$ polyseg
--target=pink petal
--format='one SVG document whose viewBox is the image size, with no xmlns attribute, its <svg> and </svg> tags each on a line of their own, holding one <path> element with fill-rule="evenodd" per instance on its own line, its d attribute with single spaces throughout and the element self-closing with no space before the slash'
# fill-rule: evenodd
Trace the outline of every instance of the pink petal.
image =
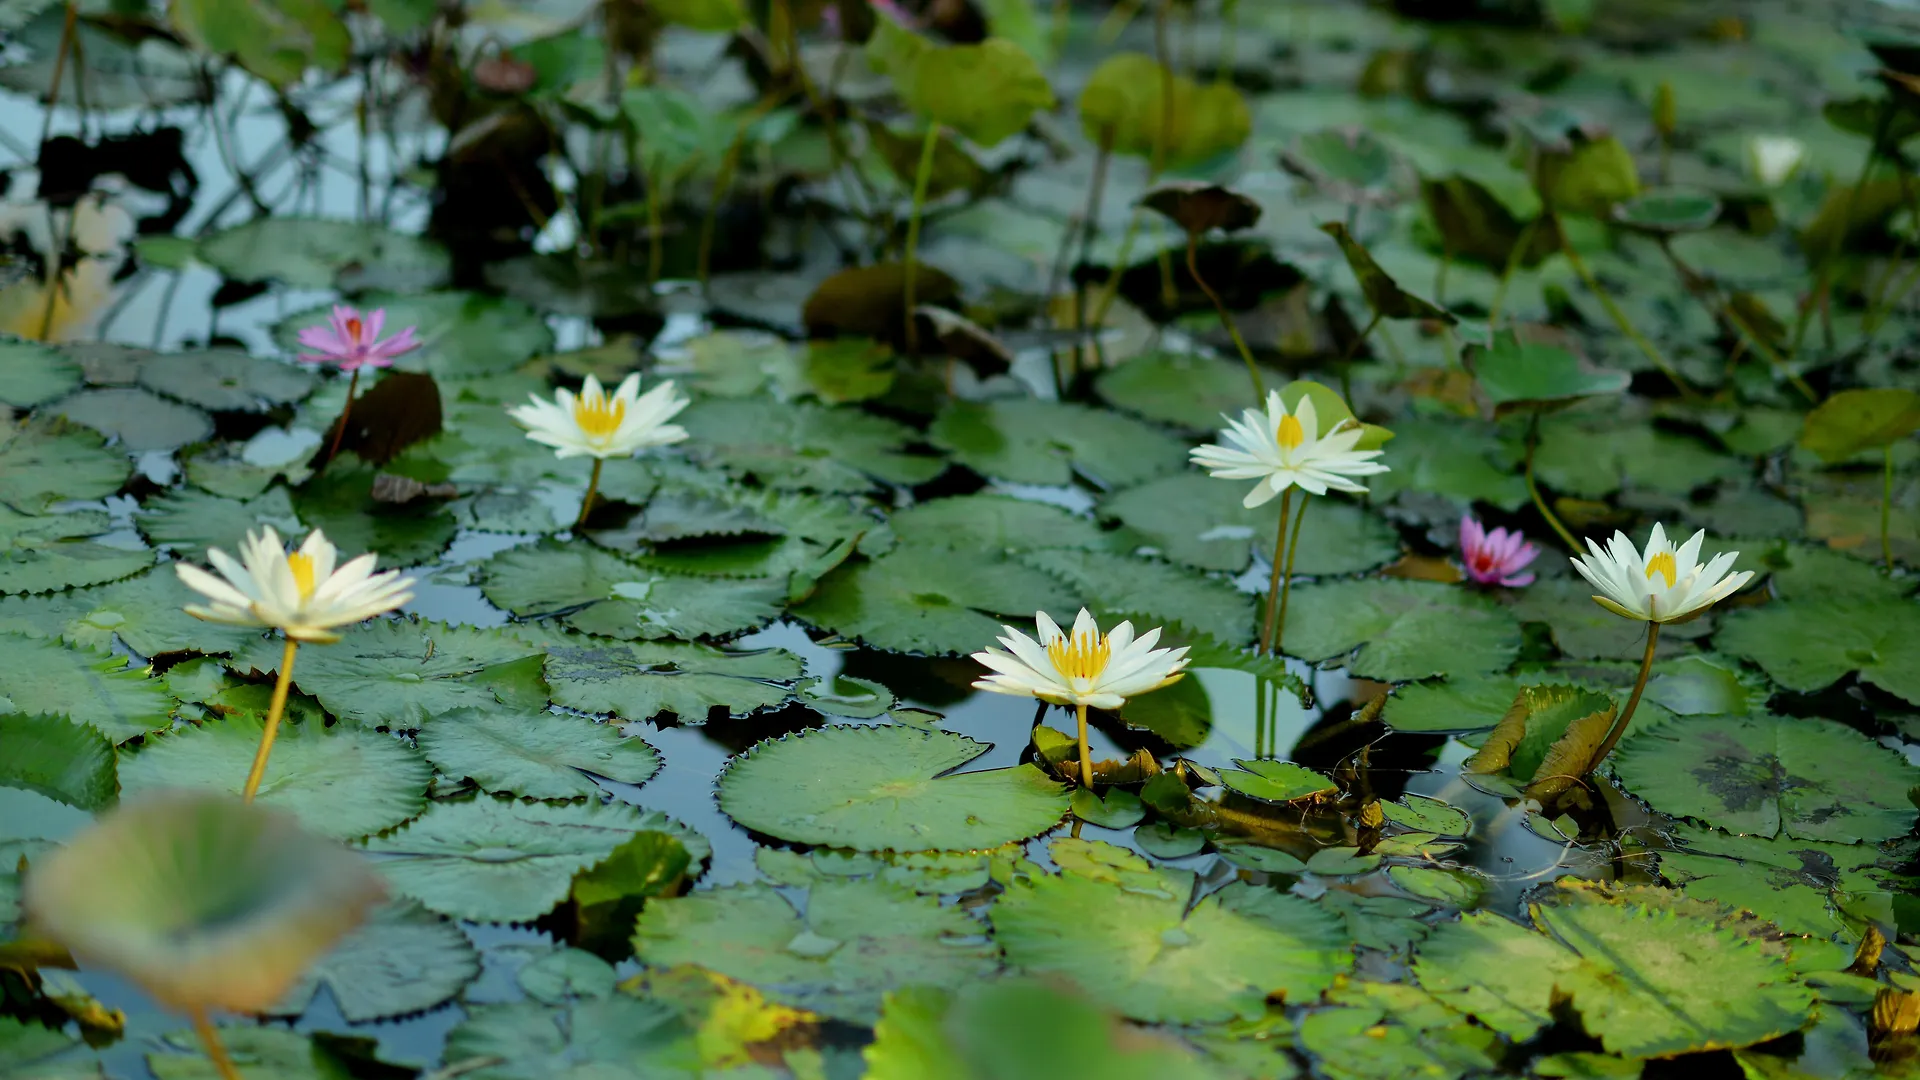
<svg viewBox="0 0 1920 1080">
<path fill-rule="evenodd" d="M 1529 573 L 1504 578 L 1500 583 L 1504 586 L 1511 587 L 1522 587 L 1530 584 L 1536 579 L 1536 575 Z"/>
</svg>

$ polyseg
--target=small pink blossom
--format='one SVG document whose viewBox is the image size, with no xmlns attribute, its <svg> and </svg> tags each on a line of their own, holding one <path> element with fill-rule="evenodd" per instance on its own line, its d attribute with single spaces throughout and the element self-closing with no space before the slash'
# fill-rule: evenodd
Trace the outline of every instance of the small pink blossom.
<svg viewBox="0 0 1920 1080">
<path fill-rule="evenodd" d="M 302 329 L 299 334 L 300 343 L 314 352 L 300 354 L 298 359 L 308 362 L 336 364 L 341 370 L 351 372 L 363 366 L 378 368 L 390 366 L 395 358 L 419 346 L 414 327 L 409 326 L 390 338 L 382 340 L 380 335 L 384 325 L 385 309 L 377 309 L 363 316 L 359 310 L 350 306 L 337 305 L 332 308 L 327 327 L 315 326 Z"/>
<path fill-rule="evenodd" d="M 1534 573 L 1520 573 L 1539 555 L 1536 545 L 1526 542 L 1521 532 L 1498 527 L 1489 532 L 1468 513 L 1462 516 L 1460 523 L 1460 545 L 1466 574 L 1475 583 L 1518 587 L 1528 585 L 1536 579 Z"/>
</svg>

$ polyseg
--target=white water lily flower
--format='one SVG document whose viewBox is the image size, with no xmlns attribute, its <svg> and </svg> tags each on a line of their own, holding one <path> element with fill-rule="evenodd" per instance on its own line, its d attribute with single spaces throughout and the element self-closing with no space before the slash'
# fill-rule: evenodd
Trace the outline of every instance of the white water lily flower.
<svg viewBox="0 0 1920 1080">
<path fill-rule="evenodd" d="M 1655 523 L 1644 551 L 1637 550 L 1627 534 L 1617 531 L 1605 550 L 1588 538 L 1591 555 L 1572 558 L 1573 567 L 1601 593 L 1592 599 L 1616 614 L 1634 620 L 1668 623 L 1695 614 L 1737 591 L 1753 577 L 1752 570 L 1727 575 L 1739 552 L 1722 552 L 1703 567 L 1698 561 L 1705 530 L 1698 531 L 1677 549 L 1667 539 L 1663 525 Z"/>
<path fill-rule="evenodd" d="M 209 549 L 208 558 L 220 576 L 184 562 L 175 568 L 184 583 L 209 599 L 208 605 L 188 605 L 184 611 L 200 619 L 240 626 L 277 628 L 293 641 L 323 643 L 339 640 L 333 630 L 397 609 L 411 599 L 414 579 L 400 576 L 396 569 L 375 574 L 376 555 L 368 552 L 336 568 L 338 550 L 316 528 L 295 553 L 287 553 L 275 529 L 266 526 L 260 534 L 249 532 L 241 547 L 240 563 L 218 549 Z"/>
<path fill-rule="evenodd" d="M 1101 634 L 1091 613 L 1081 609 L 1068 635 L 1044 612 L 1036 613 L 1039 641 L 1009 626 L 999 640 L 1006 650 L 989 648 L 971 657 L 996 673 L 972 684 L 974 688 L 1004 694 L 1033 697 L 1055 704 L 1117 709 L 1128 698 L 1156 690 L 1182 678 L 1188 648 L 1155 649 L 1161 630 L 1157 627 L 1136 638 L 1131 623 L 1123 621 L 1108 634 Z"/>
<path fill-rule="evenodd" d="M 1806 152 L 1804 144 L 1799 140 L 1788 136 L 1756 135 L 1748 137 L 1745 148 L 1748 169 L 1762 186 L 1769 188 L 1777 187 L 1789 179 L 1802 163 Z"/>
<path fill-rule="evenodd" d="M 1205 445 L 1189 452 L 1193 461 L 1221 479 L 1255 479 L 1259 481 L 1242 502 L 1247 509 L 1262 505 L 1294 485 L 1316 496 L 1326 494 L 1329 489 L 1357 494 L 1367 489 L 1351 478 L 1388 472 L 1388 467 L 1373 461 L 1383 451 L 1354 449 L 1363 433 L 1360 424 L 1347 419 L 1322 436 L 1312 398 L 1303 396 L 1290 414 L 1278 391 L 1269 391 L 1264 415 L 1260 409 L 1246 409 L 1238 421 L 1228 419 L 1229 426 L 1221 434 L 1224 445 Z"/>
<path fill-rule="evenodd" d="M 596 378 L 588 374 L 579 396 L 560 388 L 552 402 L 533 395 L 530 404 L 508 409 L 512 418 L 529 429 L 526 437 L 554 448 L 560 458 L 588 456 L 600 459 L 629 456 L 644 448 L 675 443 L 688 438 L 688 432 L 679 425 L 666 423 L 689 404 L 689 399 L 678 394 L 672 381 L 664 381 L 644 395 L 639 394 L 641 375 L 629 374 L 609 396 Z"/>
</svg>

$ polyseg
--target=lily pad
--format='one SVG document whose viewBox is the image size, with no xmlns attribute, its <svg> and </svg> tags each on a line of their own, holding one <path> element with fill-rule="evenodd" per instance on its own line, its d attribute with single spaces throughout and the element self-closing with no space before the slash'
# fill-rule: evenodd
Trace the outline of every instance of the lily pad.
<svg viewBox="0 0 1920 1080">
<path fill-rule="evenodd" d="M 1027 484 L 1066 485 L 1079 475 L 1108 488 L 1130 485 L 1183 468 L 1187 455 L 1186 444 L 1138 420 L 1070 403 L 1017 399 L 983 403 L 953 402 L 935 420 L 928 433 L 929 440 L 950 452 L 960 464 L 991 478 Z"/>
<path fill-rule="evenodd" d="M 41 593 L 111 581 L 134 574 L 152 564 L 152 552 L 112 546 L 81 539 L 110 529 L 107 514 L 91 511 L 36 516 L 20 514 L 0 503 L 0 593 Z"/>
<path fill-rule="evenodd" d="M 159 681 L 148 678 L 145 669 L 129 668 L 121 657 L 63 647 L 55 642 L 0 632 L 0 707 L 10 712 L 62 716 L 76 723 L 88 724 L 117 743 L 169 726 L 173 701 Z"/>
<path fill-rule="evenodd" d="M 40 343 L 20 340 L 0 340 L 0 402 L 18 408 L 32 408 L 61 398 L 79 387 L 83 380 L 81 369 L 58 350 Z"/>
<path fill-rule="evenodd" d="M 0 785 L 34 791 L 67 804 L 87 810 L 103 810 L 118 799 L 119 787 L 113 746 L 97 730 L 56 717 L 0 714 L 0 740 L 7 748 L 6 760 L 0 762 Z"/>
<path fill-rule="evenodd" d="M 181 557 L 204 561 L 207 548 L 216 547 L 235 555 L 245 534 L 269 525 L 285 536 L 297 536 L 306 531 L 292 505 L 285 488 L 276 487 L 246 501 L 222 497 L 187 488 L 170 491 L 143 505 L 135 521 L 151 543 L 168 547 Z"/>
<path fill-rule="evenodd" d="M 508 299 L 463 292 L 435 292 L 410 296 L 377 292 L 358 298 L 362 309 L 384 309 L 388 328 L 415 327 L 419 347 L 397 358 L 396 370 L 426 372 L 441 380 L 469 379 L 508 371 L 527 359 L 553 351 L 554 338 L 543 317 L 528 306 Z M 323 306 L 291 315 L 273 329 L 277 342 L 291 353 L 302 350 L 297 337 L 302 329 L 326 324 L 331 308 Z"/>
<path fill-rule="evenodd" d="M 1799 444 L 1830 464 L 1844 461 L 1866 450 L 1887 447 L 1920 428 L 1920 393 L 1904 388 L 1845 389 L 1833 395 L 1807 415 Z"/>
<path fill-rule="evenodd" d="M 959 850 L 989 848 L 1042 833 L 1056 825 L 1068 812 L 1067 792 L 1033 764 L 971 773 L 952 772 L 990 747 L 948 732 L 894 726 L 874 727 L 832 726 L 764 742 L 731 761 L 718 782 L 720 808 L 738 823 L 759 832 L 798 842 L 868 850 Z"/>
<path fill-rule="evenodd" d="M 604 549 L 548 542 L 537 546 L 508 549 L 487 562 L 480 586 L 491 602 L 526 619 L 550 615 L 583 632 L 627 639 L 692 638 L 730 634 L 762 625 L 777 616 L 786 598 L 786 583 L 759 579 L 715 579 L 666 574 L 645 568 Z"/>
<path fill-rule="evenodd" d="M 945 469 L 941 460 L 909 451 L 917 435 L 904 425 L 848 407 L 828 407 L 805 402 L 779 403 L 763 399 L 710 399 L 697 402 L 676 419 L 690 432 L 689 453 L 723 467 L 730 474 L 780 489 L 851 493 L 869 490 L 876 481 L 916 485 L 929 481 Z"/>
<path fill-rule="evenodd" d="M 646 720 L 664 712 L 674 714 L 681 723 L 703 724 L 712 710 L 723 709 L 735 717 L 777 704 L 789 697 L 792 682 L 802 674 L 803 665 L 795 655 L 779 649 L 731 652 L 695 644 L 672 642 L 620 643 L 587 640 L 548 646 L 544 665 L 555 703 L 589 713 L 612 714 L 628 720 Z"/>
<path fill-rule="evenodd" d="M 1492 600 L 1459 588 L 1422 582 L 1387 580 L 1370 580 L 1307 585 L 1294 588 L 1283 642 L 1288 652 L 1318 662 L 1352 655 L 1346 666 L 1353 675 L 1387 681 L 1419 679 L 1434 675 L 1462 676 L 1503 669 L 1513 661 L 1521 642 L 1518 624 Z"/>
<path fill-rule="evenodd" d="M 1310 1001 L 1352 966 L 1351 948 L 1339 919 L 1305 899 L 1236 882 L 1188 906 L 1192 875 L 1183 871 L 1160 871 L 1171 889 L 1148 891 L 1070 871 L 1059 874 L 1036 873 L 1017 878 L 989 912 L 995 933 L 1012 966 L 1039 974 L 1059 974 L 1076 982 L 1091 998 L 1134 1019 L 1154 1022 L 1211 1023 L 1263 1015 L 1269 996 Z M 1149 868 L 1144 860 L 1125 855 L 1120 861 L 1136 874 Z"/>
<path fill-rule="evenodd" d="M 1098 504 L 1102 516 L 1114 518 L 1168 559 L 1205 570 L 1239 572 L 1251 565 L 1256 552 L 1263 558 L 1271 557 L 1278 520 L 1278 503 L 1249 510 L 1243 506 L 1243 487 L 1194 472 L 1181 472 L 1112 493 Z M 1306 576 L 1330 576 L 1357 573 L 1390 562 L 1400 553 L 1399 536 L 1391 524 L 1354 503 L 1331 499 L 1315 502 L 1309 526 L 1302 527 L 1293 572 Z"/>
<path fill-rule="evenodd" d="M 34 636 L 57 637 L 68 644 L 107 653 L 117 641 L 143 657 L 190 651 L 217 653 L 235 652 L 260 636 L 259 630 L 207 622 L 186 614 L 182 607 L 202 599 L 183 584 L 172 566 L 163 565 L 129 579 L 94 588 L 76 589 L 45 596 L 16 597 L 0 601 L 0 628 Z"/>
<path fill-rule="evenodd" d="M 1253 642 L 1257 599 L 1227 583 L 1150 559 L 1086 551 L 1053 550 L 1030 553 L 1021 557 L 1022 563 L 1043 571 L 1064 583 L 1080 603 L 1057 606 L 1049 613 L 1068 626 L 1081 605 L 1105 615 L 1132 614 L 1145 623 L 1164 625 L 1176 622 L 1235 648 Z M 1137 624 L 1136 629 L 1143 631 L 1149 627 Z"/>
<path fill-rule="evenodd" d="M 446 1054 L 449 1060 L 490 1062 L 466 1074 L 476 1080 L 540 1080 L 569 1075 L 586 1076 L 642 1073 L 662 1077 L 693 1077 L 699 1074 L 700 1056 L 695 1033 L 669 1004 L 619 994 L 554 1008 L 534 1001 L 470 1006 L 466 1018 L 448 1032 Z"/>
<path fill-rule="evenodd" d="M 208 438 L 215 431 L 211 419 L 199 409 L 166 400 L 143 389 L 118 387 L 104 387 L 83 390 L 51 406 L 49 410 L 72 422 L 90 427 L 113 440 L 121 450 L 134 452 L 176 449 Z"/>
<path fill-rule="evenodd" d="M 1879 842 L 1908 832 L 1917 814 L 1905 791 L 1920 784 L 1920 769 L 1841 724 L 1815 717 L 1785 717 L 1763 714 L 1743 717 L 1686 717 L 1653 726 L 1624 742 L 1615 757 L 1616 768 L 1628 790 L 1666 814 L 1696 818 L 1737 833 L 1839 843 Z"/>
<path fill-rule="evenodd" d="M 271 1012 L 291 1016 L 305 1011 L 320 986 L 329 990 L 344 1019 L 353 1024 L 427 1010 L 450 999 L 480 973 L 479 954 L 458 926 L 412 902 L 403 901 L 376 908 L 366 924 L 355 930 L 311 966 Z"/>
<path fill-rule="evenodd" d="M 875 560 L 846 563 L 821 578 L 816 593 L 791 609 L 792 614 L 823 629 L 881 648 L 907 652 L 964 653 L 991 645 L 1006 619 L 1028 620 L 1036 609 L 1065 610 L 1079 602 L 1055 577 L 1021 563 L 975 549 L 948 550 L 916 545 L 903 545 Z"/>
<path fill-rule="evenodd" d="M 1788 933 L 1828 939 L 1838 935 L 1857 937 L 1856 923 L 1846 916 L 1874 900 L 1887 903 L 1889 884 L 1875 868 L 1882 854 L 1873 846 L 1822 843 L 1813 841 L 1732 835 L 1716 830 L 1681 825 L 1673 834 L 1675 846 L 1660 853 L 1660 874 L 1691 897 L 1750 912 L 1773 923 Z"/>
<path fill-rule="evenodd" d="M 377 269 L 386 274 L 404 273 L 424 289 L 444 281 L 452 271 L 449 253 L 433 241 L 360 222 L 323 220 L 274 215 L 259 217 L 201 240 L 195 256 L 230 279 L 246 282 L 277 281 L 299 289 L 327 289 L 335 286 L 342 272 Z"/>
<path fill-rule="evenodd" d="M 208 350 L 199 352 L 154 354 L 141 361 L 139 378 L 141 385 L 152 391 L 212 411 L 262 412 L 273 406 L 296 402 L 310 394 L 317 380 L 311 371 L 233 351 Z"/>
<path fill-rule="evenodd" d="M 1291 762 L 1235 759 L 1238 769 L 1221 771 L 1221 781 L 1235 792 L 1266 802 L 1285 803 L 1337 791 L 1334 781 L 1319 772 Z"/>
<path fill-rule="evenodd" d="M 550 713 L 520 716 L 507 713 L 458 710 L 436 716 L 419 731 L 416 741 L 422 753 L 445 776 L 472 779 L 482 790 L 494 793 L 505 792 L 535 799 L 567 799 L 597 796 L 601 791 L 587 773 L 637 786 L 652 777 L 659 769 L 659 756 L 645 740 L 623 735 L 616 726 Z"/>
<path fill-rule="evenodd" d="M 813 884 L 802 912 L 776 890 L 764 884 L 735 885 L 648 904 L 639 917 L 634 936 L 635 954 L 649 967 L 694 963 L 758 987 L 774 1000 L 859 1024 L 873 1023 L 885 993 L 904 984 L 956 988 L 989 975 L 998 964 L 994 948 L 979 939 L 979 925 L 962 909 L 876 879 L 847 879 Z"/>
<path fill-rule="evenodd" d="M 1615 395 L 1624 392 L 1632 380 L 1627 372 L 1593 370 L 1585 366 L 1571 351 L 1554 345 L 1524 342 L 1514 330 L 1496 331 L 1489 347 L 1472 349 L 1468 360 L 1480 389 L 1497 417 L 1519 410 L 1550 407 L 1593 396 Z"/>
<path fill-rule="evenodd" d="M 1102 373 L 1095 385 L 1101 397 L 1113 405 L 1148 420 L 1196 432 L 1212 430 L 1220 426 L 1223 415 L 1235 415 L 1248 406 L 1248 385 L 1244 366 L 1203 355 L 1153 351 L 1132 358 Z"/>
<path fill-rule="evenodd" d="M 1646 191 L 1613 207 L 1613 219 L 1627 228 L 1651 234 L 1667 236 L 1699 231 L 1711 227 L 1720 215 L 1722 207 L 1719 198 L 1709 191 L 1685 188 L 1664 188 Z"/>
<path fill-rule="evenodd" d="M 1399 801 L 1379 803 L 1385 819 L 1407 829 L 1451 837 L 1466 837 L 1471 830 L 1472 820 L 1465 811 L 1442 800 L 1416 794 L 1406 794 Z"/>
<path fill-rule="evenodd" d="M 98 499 L 118 491 L 131 472 L 131 465 L 124 454 L 105 448 L 103 439 L 93 431 L 59 421 L 48 423 L 28 423 L 13 427 L 0 422 L 0 501 L 24 513 L 39 514 L 62 501 Z"/>
<path fill-rule="evenodd" d="M 1393 691 L 1382 711 L 1382 719 L 1396 731 L 1419 732 L 1464 732 L 1489 728 L 1497 724 L 1513 701 L 1522 683 L 1516 677 L 1498 674 L 1478 674 L 1401 686 Z"/>
<path fill-rule="evenodd" d="M 1788 689 L 1806 692 L 1822 689 L 1854 670 L 1862 678 L 1910 702 L 1920 703 L 1920 605 L 1910 600 L 1874 599 L 1856 602 L 1843 596 L 1736 611 L 1725 616 L 1715 643 L 1726 652 L 1754 660 L 1772 679 Z"/>
<path fill-rule="evenodd" d="M 1118 550 L 1125 546 L 1126 537 L 1105 532 L 1093 521 L 1053 505 L 993 494 L 972 494 L 928 500 L 899 510 L 888 520 L 893 534 L 905 544 L 1012 553 L 1044 549 Z"/>
<path fill-rule="evenodd" d="M 397 739 L 361 728 L 343 725 L 327 728 L 312 722 L 282 723 L 257 796 L 258 803 L 288 811 L 316 834 L 350 840 L 387 829 L 419 814 L 427 805 L 426 790 L 433 773 L 424 759 Z M 252 716 L 235 716 L 150 739 L 136 751 L 123 752 L 120 775 L 127 796 L 183 788 L 239 796 L 262 735 L 262 720 Z"/>
</svg>

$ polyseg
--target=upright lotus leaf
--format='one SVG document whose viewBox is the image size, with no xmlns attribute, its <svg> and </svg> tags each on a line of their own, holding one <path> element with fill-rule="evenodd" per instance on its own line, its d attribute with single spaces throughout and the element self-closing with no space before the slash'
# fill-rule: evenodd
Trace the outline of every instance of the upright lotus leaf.
<svg viewBox="0 0 1920 1080">
<path fill-rule="evenodd" d="M 211 53 L 232 55 L 247 70 L 281 89 L 298 82 L 309 67 L 335 73 L 347 65 L 353 45 L 346 25 L 326 0 L 269 0 L 260 3 L 237 0 L 176 0 L 167 6 L 171 24 L 186 40 Z"/>
<path fill-rule="evenodd" d="M 1613 207 L 1613 221 L 1634 231 L 1663 237 L 1704 230 L 1712 226 L 1720 215 L 1721 201 L 1709 191 L 1684 188 L 1666 188 L 1647 191 Z"/>
<path fill-rule="evenodd" d="M 980 850 L 1031 837 L 1052 828 L 1067 814 L 1066 791 L 1031 763 L 1005 769 L 958 773 L 952 771 L 989 749 L 986 744 L 942 731 L 901 727 L 830 726 L 760 743 L 728 764 L 717 785 L 720 808 L 746 828 L 791 841 L 865 850 Z"/>
<path fill-rule="evenodd" d="M 1521 410 L 1544 410 L 1564 406 L 1587 397 L 1623 394 L 1632 380 L 1629 373 L 1588 368 L 1571 350 L 1547 343 L 1523 341 L 1516 330 L 1495 331 L 1490 346 L 1470 348 L 1467 362 L 1487 403 L 1492 406 L 1496 418 Z"/>
<path fill-rule="evenodd" d="M 1191 237 L 1198 238 L 1214 230 L 1230 233 L 1251 227 L 1257 223 L 1262 213 L 1261 204 L 1249 197 L 1217 184 L 1195 181 L 1174 181 L 1161 184 L 1148 192 L 1140 201 L 1142 205 L 1159 213 L 1176 223 Z"/>
<path fill-rule="evenodd" d="M 1615 766 L 1627 790 L 1669 816 L 1696 818 L 1732 832 L 1838 843 L 1878 842 L 1906 833 L 1917 815 L 1905 792 L 1920 784 L 1920 769 L 1852 729 L 1830 720 L 1762 714 L 1741 717 L 1683 717 L 1651 727 L 1622 743 Z"/>
<path fill-rule="evenodd" d="M 967 148 L 963 141 L 943 128 L 936 140 L 926 188 L 926 200 L 934 201 L 956 192 L 978 193 L 985 189 L 995 177 Z M 868 121 L 866 128 L 870 142 L 901 186 L 910 192 L 917 181 L 919 163 L 924 147 L 924 133 L 900 133 L 878 121 Z"/>
<path fill-rule="evenodd" d="M 1569 150 L 1543 149 L 1534 157 L 1534 185 L 1552 210 L 1579 213 L 1604 219 L 1610 215 L 1614 206 L 1635 197 L 1640 191 L 1637 168 L 1631 154 L 1614 136 L 1607 136 L 1578 142 Z"/>
<path fill-rule="evenodd" d="M 914 36 L 886 18 L 868 48 L 895 49 L 883 65 L 907 107 L 928 121 L 951 128 L 982 147 L 992 147 L 1025 128 L 1036 111 L 1053 108 L 1053 92 L 1034 58 L 1013 41 L 991 37 L 975 45 L 935 45 L 922 41 L 916 46 L 902 46 L 891 39 Z"/>
<path fill-rule="evenodd" d="M 282 1015 L 305 1013 L 319 987 L 327 987 L 345 1020 L 351 1023 L 390 1018 L 433 1008 L 450 999 L 481 972 L 478 952 L 459 926 L 409 901 L 397 901 L 377 907 L 365 924 L 346 936 L 309 968 L 271 1012 Z"/>
<path fill-rule="evenodd" d="M 485 922 L 529 921 L 543 915 L 566 896 L 576 873 L 601 862 L 638 832 L 650 829 L 671 832 L 700 860 L 711 851 L 705 840 L 656 811 L 641 811 L 623 803 L 528 803 L 482 796 L 472 800 L 434 803 L 425 814 L 396 831 L 367 840 L 367 850 L 385 856 L 375 863 L 396 892 L 450 917 Z"/>
<path fill-rule="evenodd" d="M 1805 1023 L 1812 1000 L 1779 953 L 1738 926 L 1734 915 L 1708 904 L 1674 906 L 1664 890 L 1622 890 L 1616 898 L 1583 885 L 1562 886 L 1560 895 L 1529 907 L 1537 932 L 1490 912 L 1468 912 L 1458 922 L 1438 927 L 1419 949 L 1414 971 L 1419 984 L 1444 1002 L 1519 1042 L 1551 1024 L 1556 1001 L 1567 998 L 1583 1027 L 1612 1053 L 1638 1057 L 1670 1057 L 1693 1051 L 1751 1045 L 1797 1030 Z"/>
<path fill-rule="evenodd" d="M 1529 230 L 1508 206 L 1478 181 L 1458 173 L 1438 179 L 1422 179 L 1421 188 L 1422 200 L 1441 237 L 1443 251 L 1455 259 L 1475 262 L 1498 271 L 1515 257 L 1515 249 L 1524 240 L 1528 246 L 1518 254 L 1518 267 L 1531 269 L 1560 249 L 1558 229 L 1544 226 Z"/>
<path fill-rule="evenodd" d="M 1185 168 L 1241 147 L 1251 133 L 1251 114 L 1241 93 L 1227 80 L 1200 83 L 1167 69 L 1150 56 L 1134 52 L 1117 52 L 1105 58 L 1089 77 L 1077 105 L 1087 140 L 1118 154 L 1143 158 L 1171 168 Z"/>
<path fill-rule="evenodd" d="M 739 28 L 749 20 L 742 0 L 650 0 L 648 9 L 668 22 L 703 32 L 728 32 Z"/>
<path fill-rule="evenodd" d="M 1307 179 L 1327 195 L 1340 201 L 1355 204 L 1378 204 L 1392 201 L 1396 158 L 1388 146 L 1362 127 L 1324 129 L 1300 135 L 1281 155 L 1281 163 L 1288 171 Z"/>
<path fill-rule="evenodd" d="M 80 961 L 122 973 L 169 1008 L 260 1012 L 274 1005 L 313 960 L 356 926 L 385 890 L 368 862 L 344 848 L 303 831 L 289 815 L 222 796 L 173 792 L 127 803 L 32 868 L 23 895 L 24 910 L 36 931 L 67 947 Z"/>
<path fill-rule="evenodd" d="M 1417 319 L 1436 320 L 1448 325 L 1456 323 L 1457 319 L 1447 311 L 1404 290 L 1379 266 L 1367 249 L 1349 234 L 1344 224 L 1337 222 L 1326 222 L 1318 226 L 1320 230 L 1333 237 L 1338 244 L 1370 307 L 1378 317 L 1397 320 Z"/>
<path fill-rule="evenodd" d="M 1354 675 L 1386 681 L 1404 681 L 1442 674 L 1453 678 L 1505 669 L 1517 654 L 1521 640 L 1520 627 L 1510 614 L 1488 598 L 1451 586 L 1405 580 L 1364 580 L 1317 583 L 1294 588 L 1284 641 L 1286 652 L 1317 662 L 1349 656 L 1347 667 Z"/>
<path fill-rule="evenodd" d="M 731 142 L 733 131 L 689 93 L 672 86 L 650 85 L 627 88 L 620 97 L 621 110 L 638 134 L 640 162 L 647 176 L 666 186 L 695 169 L 718 160 Z"/>
<path fill-rule="evenodd" d="M 1074 981 L 1093 999 L 1127 1016 L 1149 1022 L 1201 1024 L 1262 1016 L 1269 998 L 1310 1001 L 1352 966 L 1352 949 L 1339 918 L 1306 899 L 1236 882 L 1189 905 L 1192 874 L 1174 870 L 1150 878 L 1148 863 L 1131 853 L 1117 852 L 1102 864 L 1117 863 L 1118 871 L 1019 874 L 989 912 L 995 933 L 1012 966 L 1037 974 L 1058 974 Z"/>
<path fill-rule="evenodd" d="M 842 269 L 820 281 L 801 309 L 802 323 L 809 339 L 865 338 L 898 345 L 905 342 L 906 330 L 904 307 L 907 264 L 900 260 Z M 916 307 L 953 304 L 959 297 L 959 282 L 944 272 L 915 259 L 914 266 Z M 796 366 L 793 375 L 782 378 L 781 365 L 762 363 L 763 377 L 774 376 L 777 394 L 781 383 L 789 381 L 805 386 L 805 373 Z"/>
<path fill-rule="evenodd" d="M 955 988 L 986 977 L 998 966 L 994 947 L 980 938 L 979 924 L 962 909 L 877 879 L 850 879 L 815 883 L 802 910 L 766 884 L 734 885 L 647 904 L 637 921 L 633 942 L 636 957 L 651 968 L 693 963 L 755 986 L 773 1000 L 858 1024 L 872 1024 L 885 992 L 907 985 Z"/>
<path fill-rule="evenodd" d="M 1296 380 L 1279 389 L 1282 401 L 1289 411 L 1297 410 L 1300 400 L 1309 397 L 1313 399 L 1317 421 L 1322 435 L 1348 422 L 1361 424 L 1362 436 L 1354 447 L 1361 450 L 1378 449 L 1395 436 L 1392 431 L 1384 427 L 1359 421 L 1347 403 L 1331 388 L 1312 380 Z"/>
<path fill-rule="evenodd" d="M 291 812 L 308 830 L 345 841 L 378 832 L 414 817 L 424 809 L 432 770 L 418 753 L 392 737 L 352 725 L 323 726 L 315 719 L 282 726 L 256 798 L 260 804 Z M 121 781 L 128 796 L 178 789 L 240 794 L 261 737 L 262 721 L 258 716 L 241 715 L 150 737 L 139 749 L 123 752 Z"/>
<path fill-rule="evenodd" d="M 1829 464 L 1839 463 L 1867 450 L 1888 447 L 1920 428 L 1920 392 L 1904 388 L 1847 389 L 1834 394 L 1807 415 L 1799 441 L 1802 447 L 1818 455 Z"/>
</svg>

